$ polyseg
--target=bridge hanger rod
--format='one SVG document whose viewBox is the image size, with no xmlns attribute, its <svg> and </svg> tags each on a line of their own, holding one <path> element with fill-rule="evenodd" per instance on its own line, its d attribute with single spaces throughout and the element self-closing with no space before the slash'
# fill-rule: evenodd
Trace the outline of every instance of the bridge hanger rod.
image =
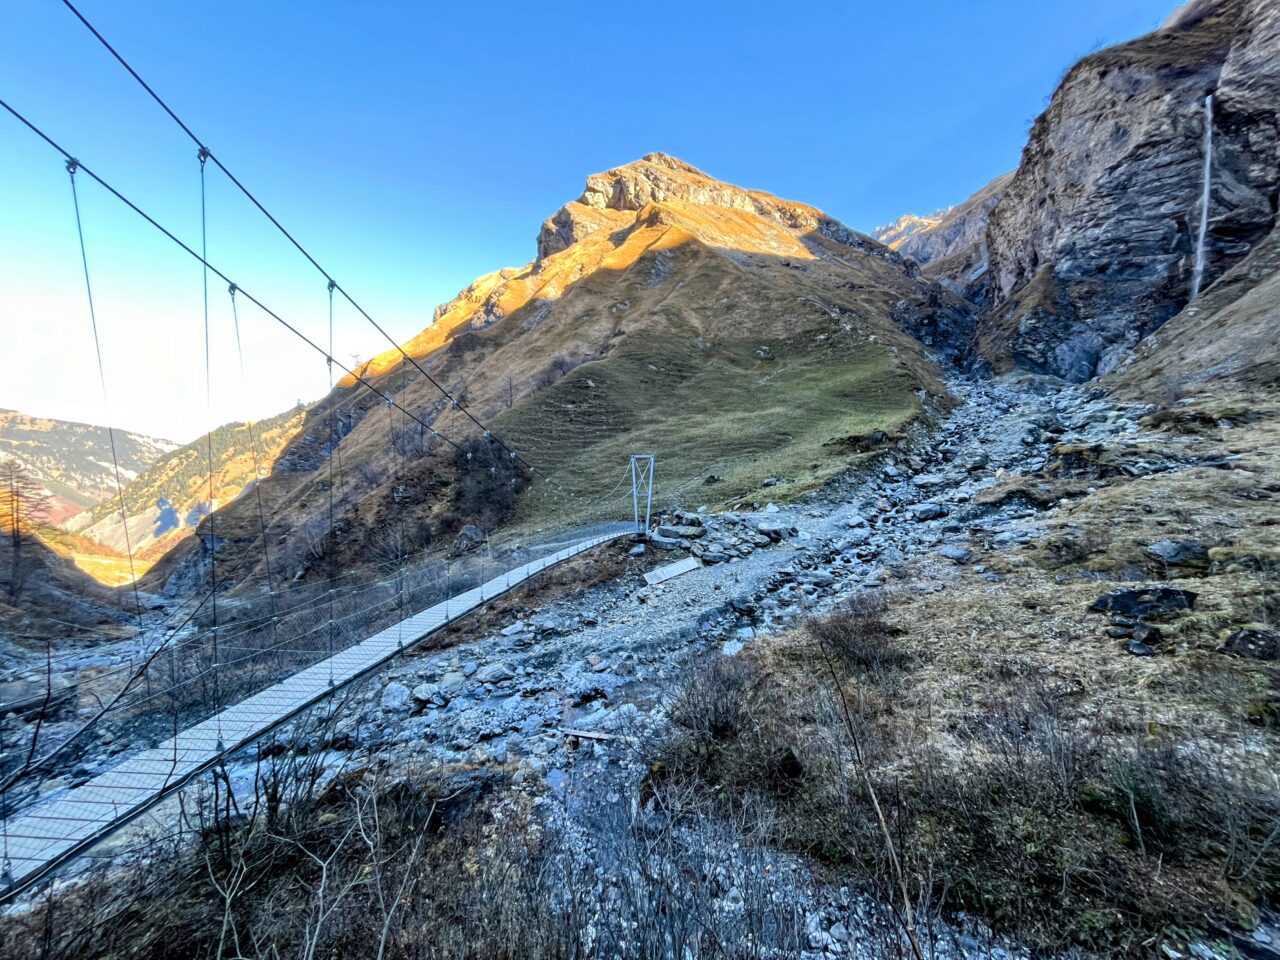
<svg viewBox="0 0 1280 960">
<path fill-rule="evenodd" d="M 313 266 L 364 318 L 458 410 L 486 433 L 493 441 L 535 473 L 543 473 L 492 432 L 406 351 L 352 296 L 281 223 L 209 148 L 76 7 L 70 0 L 63 0 L 64 4 L 164 111 L 200 149 L 201 153 L 214 163 L 242 193 Z"/>
</svg>

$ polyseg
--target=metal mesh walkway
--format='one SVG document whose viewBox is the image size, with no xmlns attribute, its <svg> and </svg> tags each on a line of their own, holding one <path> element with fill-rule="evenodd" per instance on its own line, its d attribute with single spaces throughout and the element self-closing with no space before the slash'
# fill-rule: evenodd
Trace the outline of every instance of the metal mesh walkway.
<svg viewBox="0 0 1280 960">
<path fill-rule="evenodd" d="M 130 756 L 111 769 L 56 798 L 4 823 L 4 871 L 0 902 L 11 899 L 233 753 L 331 695 L 336 690 L 373 671 L 425 637 L 539 573 L 600 544 L 636 532 L 635 524 L 619 524 L 591 537 L 570 543 L 560 551 L 511 569 L 466 592 L 425 609 L 183 731 L 155 747 Z"/>
</svg>

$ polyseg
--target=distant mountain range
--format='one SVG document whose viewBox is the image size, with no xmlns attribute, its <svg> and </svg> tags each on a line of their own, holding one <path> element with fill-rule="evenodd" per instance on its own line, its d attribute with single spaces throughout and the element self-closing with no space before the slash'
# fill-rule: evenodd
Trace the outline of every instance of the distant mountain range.
<svg viewBox="0 0 1280 960">
<path fill-rule="evenodd" d="M 12 410 L 0 409 L 0 461 L 12 459 L 21 462 L 30 474 L 50 492 L 49 522 L 57 525 L 114 496 L 117 490 L 108 427 L 33 416 Z M 165 455 L 181 446 L 175 442 L 117 429 L 114 434 L 122 482 L 130 482 Z"/>
<path fill-rule="evenodd" d="M 209 453 L 213 456 L 213 507 L 225 505 L 251 487 L 256 469 L 264 476 L 270 472 L 280 451 L 302 423 L 306 413 L 300 407 L 252 424 L 230 422 L 186 445 L 117 429 L 114 433 L 129 537 L 120 521 L 120 504 L 107 427 L 38 417 L 11 410 L 0 410 L 0 462 L 15 459 L 46 492 L 48 504 L 39 536 L 57 555 L 81 568 L 100 582 L 112 586 L 127 582 L 131 570 L 140 576 L 169 549 L 193 533 L 200 521 L 210 512 Z"/>
<path fill-rule="evenodd" d="M 281 450 L 303 423 L 306 408 L 298 407 L 252 424 L 237 422 L 226 424 L 192 442 L 165 453 L 124 488 L 129 546 L 132 550 L 139 574 L 172 547 L 193 533 L 200 521 L 210 512 L 210 450 L 213 458 L 213 508 L 221 507 L 239 497 L 254 481 L 255 467 L 262 477 L 270 473 Z M 107 500 L 63 525 L 67 528 L 122 555 L 126 552 L 125 528 L 121 525 L 119 503 Z"/>
</svg>

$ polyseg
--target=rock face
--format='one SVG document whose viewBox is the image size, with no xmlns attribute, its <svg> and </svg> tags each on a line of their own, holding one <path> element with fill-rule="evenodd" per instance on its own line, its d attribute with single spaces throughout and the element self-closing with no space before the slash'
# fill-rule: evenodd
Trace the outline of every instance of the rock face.
<svg viewBox="0 0 1280 960">
<path fill-rule="evenodd" d="M 1162 400 L 1200 381 L 1232 379 L 1256 386 L 1273 387 L 1280 379 L 1280 338 L 1276 333 L 1276 318 L 1280 316 L 1280 231 L 1274 231 L 1243 260 L 1229 269 L 1208 290 L 1140 344 L 1135 354 L 1102 381 L 1108 386 L 1133 395 Z"/>
<path fill-rule="evenodd" d="M 1003 197 L 1014 175 L 1011 171 L 993 180 L 962 203 L 925 217 L 908 214 L 891 224 L 875 229 L 873 236 L 897 252 L 923 266 L 923 277 L 936 281 L 948 290 L 979 304 L 985 301 L 988 288 L 985 280 L 988 268 L 987 227 L 991 211 Z"/>
<path fill-rule="evenodd" d="M 1189 299 L 1203 179 L 1206 94 L 1214 95 L 1206 287 L 1268 235 L 1274 223 L 1280 171 L 1280 6 L 1272 0 L 1207 0 L 1191 4 L 1154 34 L 1087 56 L 1069 72 L 1031 133 L 1019 167 L 991 215 L 987 235 L 990 253 L 989 294 L 993 307 L 980 329 L 980 346 L 997 368 L 1022 367 L 1080 382 L 1111 369 L 1144 337 L 1180 311 Z"/>
</svg>

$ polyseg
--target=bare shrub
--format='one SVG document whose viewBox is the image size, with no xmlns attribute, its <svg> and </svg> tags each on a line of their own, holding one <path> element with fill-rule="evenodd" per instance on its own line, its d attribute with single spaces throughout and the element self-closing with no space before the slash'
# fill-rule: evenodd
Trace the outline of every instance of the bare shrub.
<svg viewBox="0 0 1280 960">
<path fill-rule="evenodd" d="M 557 368 L 553 365 L 537 373 L 532 381 L 536 390 L 543 390 L 548 388 L 553 385 L 559 378 Z"/>
<path fill-rule="evenodd" d="M 678 733 L 661 745 L 650 785 L 678 783 L 724 813 L 747 798 L 768 804 L 771 840 L 820 859 L 887 904 L 912 951 L 924 952 L 928 912 L 957 907 L 975 912 L 1041 949 L 1080 947 L 1125 956 L 1170 929 L 1194 930 L 1238 920 L 1240 906 L 1280 892 L 1280 795 L 1273 775 L 1244 777 L 1206 746 L 1192 754 L 1137 729 L 1132 739 L 1105 738 L 1068 708 L 1073 701 L 1033 678 L 1028 664 L 1009 660 L 982 707 L 950 724 L 947 750 L 910 726 L 920 721 L 895 706 L 914 682 L 913 657 L 872 606 L 837 610 L 756 655 L 755 668 L 718 668 L 697 677 L 672 702 Z M 790 752 L 798 761 L 778 789 L 777 758 Z"/>
<path fill-rule="evenodd" d="M 854 670 L 878 679 L 883 679 L 891 672 L 903 669 L 913 662 L 914 657 L 898 640 L 900 633 L 883 621 L 884 601 L 879 599 L 861 598 L 842 605 L 825 617 L 809 620 L 805 626 L 813 638 L 845 669 Z"/>
<path fill-rule="evenodd" d="M 514 404 L 518 393 L 516 382 L 510 373 L 506 373 L 502 378 L 499 385 L 499 395 L 504 407 L 509 410 Z"/>
<path fill-rule="evenodd" d="M 673 722 L 699 740 L 726 741 L 734 739 L 742 733 L 751 721 L 753 686 L 758 681 L 758 671 L 752 662 L 743 658 L 723 658 L 697 673 L 679 693 L 671 705 L 670 716 Z"/>
</svg>

